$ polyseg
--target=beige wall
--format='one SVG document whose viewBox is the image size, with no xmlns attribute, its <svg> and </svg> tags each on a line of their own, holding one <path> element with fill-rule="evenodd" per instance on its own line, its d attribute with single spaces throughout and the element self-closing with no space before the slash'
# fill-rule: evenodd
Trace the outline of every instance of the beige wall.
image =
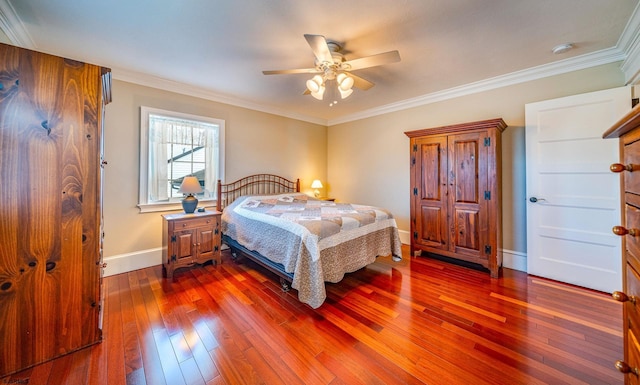
<svg viewBox="0 0 640 385">
<path fill-rule="evenodd" d="M 139 109 L 141 105 L 222 119 L 226 121 L 225 180 L 231 181 L 252 173 L 264 172 L 275 173 L 292 178 L 300 177 L 303 191 L 311 193 L 310 182 L 319 177 L 325 184 L 324 194 L 346 201 L 376 205 L 390 209 L 396 216 L 400 230 L 409 232 L 409 141 L 403 132 L 417 129 L 501 117 L 509 126 L 503 135 L 503 248 L 526 254 L 526 220 L 524 121 L 524 104 L 533 102 L 620 86 L 624 83 L 618 63 L 593 68 L 422 106 L 406 110 L 327 127 L 120 81 L 113 81 L 113 102 L 107 106 L 105 124 L 105 156 L 109 163 L 105 170 L 104 195 L 105 257 L 133 254 L 161 247 L 161 213 L 140 214 L 138 209 Z"/>
<path fill-rule="evenodd" d="M 403 132 L 412 130 L 501 117 L 509 126 L 503 134 L 503 249 L 526 254 L 526 224 L 524 112 L 524 105 L 528 103 L 621 86 L 625 83 L 618 64 L 610 64 L 533 81 L 370 118 L 328 127 L 327 186 L 329 195 L 343 201 L 357 202 L 384 207 L 392 211 L 396 217 L 400 230 L 409 231 L 409 140 Z M 351 97 L 364 97 L 355 94 Z"/>
<path fill-rule="evenodd" d="M 108 162 L 104 174 L 104 256 L 108 258 L 117 255 L 128 254 L 161 247 L 162 237 L 162 224 L 161 213 L 140 213 L 137 207 L 139 176 L 139 144 L 140 106 L 145 106 L 223 119 L 226 127 L 225 170 L 225 181 L 233 181 L 243 176 L 255 173 L 273 173 L 294 179 L 300 177 L 302 191 L 311 192 L 310 183 L 316 177 L 326 181 L 327 129 L 323 126 L 282 117 L 120 81 L 114 81 L 112 89 L 113 102 L 106 106 L 105 121 L 105 158 Z"/>
</svg>

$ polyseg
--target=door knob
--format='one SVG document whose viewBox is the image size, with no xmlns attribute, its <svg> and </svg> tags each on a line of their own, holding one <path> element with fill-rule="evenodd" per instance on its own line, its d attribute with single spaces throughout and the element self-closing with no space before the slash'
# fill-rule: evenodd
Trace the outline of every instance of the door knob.
<svg viewBox="0 0 640 385">
<path fill-rule="evenodd" d="M 547 201 L 543 198 L 531 197 L 529 199 L 530 202 L 535 203 L 539 201 Z"/>
</svg>

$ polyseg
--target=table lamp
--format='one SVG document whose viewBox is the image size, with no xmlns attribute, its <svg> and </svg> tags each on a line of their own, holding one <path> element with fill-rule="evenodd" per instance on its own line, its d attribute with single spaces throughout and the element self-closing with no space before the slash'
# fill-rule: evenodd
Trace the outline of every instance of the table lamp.
<svg viewBox="0 0 640 385">
<path fill-rule="evenodd" d="M 320 195 L 319 189 L 323 188 L 323 186 L 320 180 L 314 180 L 311 185 L 311 188 L 315 189 L 314 192 L 315 197 L 318 198 Z"/>
<path fill-rule="evenodd" d="M 193 213 L 196 208 L 198 203 L 198 199 L 194 195 L 203 191 L 199 181 L 196 176 L 185 176 L 178 191 L 187 195 L 182 201 L 182 205 L 185 213 Z"/>
</svg>

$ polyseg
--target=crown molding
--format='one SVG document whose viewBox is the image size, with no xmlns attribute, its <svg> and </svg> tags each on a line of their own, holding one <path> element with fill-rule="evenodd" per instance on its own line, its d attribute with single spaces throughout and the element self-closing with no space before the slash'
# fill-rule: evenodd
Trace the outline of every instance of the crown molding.
<svg viewBox="0 0 640 385">
<path fill-rule="evenodd" d="M 611 63 L 622 61 L 626 58 L 626 54 L 619 48 L 612 48 L 518 71 L 472 83 L 377 107 L 331 120 L 322 119 L 249 102 L 240 99 L 218 94 L 207 89 L 177 82 L 146 74 L 115 68 L 111 70 L 114 79 L 200 98 L 213 101 L 317 124 L 328 126 L 354 121 L 446 100 L 539 79 Z"/>
<path fill-rule="evenodd" d="M 309 116 L 267 106 L 228 96 L 215 93 L 208 89 L 196 86 L 170 80 L 143 73 L 116 68 L 112 68 L 112 77 L 117 80 L 123 81 L 140 85 L 204 99 L 248 109 L 312 123 L 327 126 L 328 120 Z"/>
<path fill-rule="evenodd" d="M 7 0 L 0 0 L 0 28 L 7 36 L 14 45 L 29 49 L 36 49 L 36 45 L 10 2 Z"/>
<path fill-rule="evenodd" d="M 618 41 L 617 46 L 625 52 L 626 57 L 621 66 L 621 68 L 624 74 L 626 84 L 636 84 L 640 83 L 640 3 L 634 10 L 625 28 Z"/>
<path fill-rule="evenodd" d="M 389 104 L 367 110 L 328 121 L 328 126 L 340 124 L 398 111 L 459 97 L 495 89 L 561 74 L 624 60 L 626 56 L 624 52 L 618 48 L 611 48 L 583 55 L 498 76 L 452 88 Z"/>
</svg>

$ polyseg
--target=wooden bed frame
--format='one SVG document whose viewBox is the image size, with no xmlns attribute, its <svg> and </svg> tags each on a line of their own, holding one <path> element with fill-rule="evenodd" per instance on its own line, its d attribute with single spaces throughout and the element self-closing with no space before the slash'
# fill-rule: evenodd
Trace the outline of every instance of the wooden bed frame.
<svg viewBox="0 0 640 385">
<path fill-rule="evenodd" d="M 219 179 L 217 185 L 217 200 L 216 209 L 221 212 L 224 208 L 232 203 L 236 199 L 245 195 L 276 194 L 294 192 L 300 192 L 300 180 L 292 181 L 277 175 L 269 174 L 255 174 L 224 185 Z M 272 261 L 259 253 L 255 251 L 249 250 L 229 237 L 222 234 L 222 242 L 228 245 L 231 250 L 231 254 L 234 261 L 238 262 L 243 258 L 247 258 L 275 274 L 280 278 L 280 283 L 283 291 L 288 291 L 294 275 L 285 271 L 283 265 Z"/>
</svg>

